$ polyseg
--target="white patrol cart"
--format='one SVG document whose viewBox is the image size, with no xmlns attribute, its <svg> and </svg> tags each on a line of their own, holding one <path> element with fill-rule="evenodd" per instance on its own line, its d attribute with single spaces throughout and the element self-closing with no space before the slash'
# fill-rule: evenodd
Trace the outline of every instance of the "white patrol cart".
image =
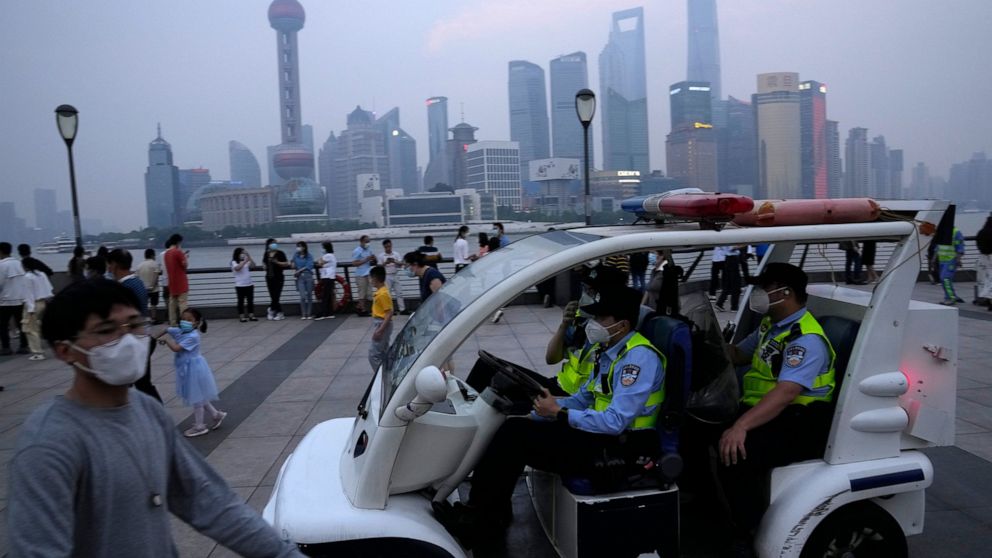
<svg viewBox="0 0 992 558">
<path fill-rule="evenodd" d="M 868 223 L 745 228 L 729 225 L 720 230 L 703 230 L 693 223 L 627 225 L 551 231 L 517 241 L 464 268 L 418 308 L 394 340 L 355 417 L 329 420 L 314 427 L 284 464 L 263 515 L 285 539 L 298 543 L 303 551 L 314 556 L 407 556 L 460 557 L 469 555 L 432 516 L 431 502 L 453 498 L 505 418 L 506 400 L 493 386 L 479 394 L 456 378 L 439 370 L 478 327 L 532 286 L 583 263 L 610 255 L 658 249 L 703 250 L 717 246 L 771 243 L 763 262 L 791 260 L 805 245 L 834 247 L 845 240 L 878 240 L 895 246 L 880 283 L 870 292 L 810 280 L 808 309 L 821 321 L 833 319 L 839 326 L 826 329 L 836 350 L 849 353 L 849 362 L 838 373 L 839 388 L 830 436 L 823 458 L 777 468 L 771 474 L 769 505 L 756 538 L 756 549 L 761 557 L 906 555 L 906 537 L 923 532 L 925 489 L 933 482 L 933 467 L 920 448 L 954 444 L 958 320 L 956 309 L 910 300 L 931 236 L 920 235 L 921 222 L 938 223 L 948 204 L 942 201 L 885 203 L 887 219 Z M 624 513 L 599 515 L 599 520 L 645 521 L 641 529 L 665 535 L 663 543 L 653 539 L 631 553 L 656 551 L 664 557 L 679 553 L 678 484 L 665 483 L 656 488 L 587 496 L 573 495 L 555 475 L 532 472 L 529 484 L 537 513 L 558 554 L 570 558 L 591 555 L 583 509 L 615 509 Z M 737 317 L 739 339 L 758 324 L 744 304 Z M 609 525 L 599 525 L 597 536 L 610 532 Z M 656 506 L 658 513 L 635 513 Z"/>
</svg>

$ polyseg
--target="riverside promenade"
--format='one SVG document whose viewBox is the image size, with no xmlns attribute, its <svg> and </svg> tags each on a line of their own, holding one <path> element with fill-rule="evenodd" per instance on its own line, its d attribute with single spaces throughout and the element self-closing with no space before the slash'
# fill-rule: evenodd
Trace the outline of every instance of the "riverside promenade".
<svg viewBox="0 0 992 558">
<path fill-rule="evenodd" d="M 281 465 L 310 428 L 326 419 L 354 416 L 357 404 L 373 376 L 366 358 L 370 335 L 370 319 L 344 314 L 333 320 L 304 321 L 292 316 L 283 321 L 240 323 L 236 320 L 212 320 L 203 340 L 203 353 L 213 369 L 221 392 L 220 408 L 229 413 L 221 429 L 190 441 L 250 505 L 260 510 L 267 501 Z M 992 312 L 965 303 L 960 307 L 957 431 L 956 446 L 926 450 L 936 466 L 935 484 L 928 490 L 925 534 L 910 538 L 911 557 L 985 556 L 992 543 L 992 421 Z M 54 358 L 34 363 L 21 356 L 0 358 L 0 418 L 0 554 L 7 554 L 7 469 L 21 423 L 34 407 L 65 391 L 73 372 Z M 556 368 L 543 364 L 544 346 L 560 320 L 560 309 L 535 306 L 510 306 L 499 324 L 486 323 L 460 348 L 454 359 L 455 372 L 465 377 L 480 347 L 549 374 Z M 183 429 L 189 425 L 191 412 L 175 396 L 172 353 L 160 346 L 153 358 L 154 380 L 177 427 Z M 174 519 L 174 532 L 181 556 L 195 558 L 231 556 L 235 555 Z M 510 556 L 554 556 L 546 541 L 540 544 L 539 527 L 515 521 L 511 537 L 532 535 L 539 543 L 526 549 L 511 543 Z M 941 300 L 938 287 L 918 283 L 914 299 L 937 302 Z M 959 292 L 969 299 L 973 283 L 960 283 Z M 517 494 L 516 509 L 529 508 L 525 495 Z M 398 316 L 395 331 L 400 331 L 406 316 Z M 721 319 L 731 319 L 731 313 L 721 313 Z"/>
</svg>

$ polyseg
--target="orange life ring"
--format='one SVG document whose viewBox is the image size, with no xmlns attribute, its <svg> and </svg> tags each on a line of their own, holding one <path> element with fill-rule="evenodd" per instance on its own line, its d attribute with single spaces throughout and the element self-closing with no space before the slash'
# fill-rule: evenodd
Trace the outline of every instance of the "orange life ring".
<svg viewBox="0 0 992 558">
<path fill-rule="evenodd" d="M 335 312 L 344 310 L 351 301 L 351 291 L 350 286 L 343 276 L 339 275 L 335 275 L 335 281 L 341 286 L 342 292 L 342 297 L 336 297 Z M 315 285 L 314 292 L 316 299 L 323 301 L 323 291 L 322 284 L 319 280 Z"/>
</svg>

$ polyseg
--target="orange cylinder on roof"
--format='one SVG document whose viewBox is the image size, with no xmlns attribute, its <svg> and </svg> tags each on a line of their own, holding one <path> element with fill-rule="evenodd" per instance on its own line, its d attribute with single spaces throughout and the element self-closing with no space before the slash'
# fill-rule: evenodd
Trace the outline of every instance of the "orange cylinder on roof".
<svg viewBox="0 0 992 558">
<path fill-rule="evenodd" d="M 755 208 L 751 212 L 737 216 L 732 220 L 735 224 L 743 226 L 782 226 L 870 222 L 878 219 L 882 208 L 871 198 L 841 198 L 837 199 L 766 200 L 755 201 Z"/>
</svg>

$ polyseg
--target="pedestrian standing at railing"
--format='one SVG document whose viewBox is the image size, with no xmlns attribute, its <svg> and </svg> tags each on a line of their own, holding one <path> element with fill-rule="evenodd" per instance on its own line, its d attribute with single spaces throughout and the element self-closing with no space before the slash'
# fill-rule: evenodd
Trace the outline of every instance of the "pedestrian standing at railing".
<svg viewBox="0 0 992 558">
<path fill-rule="evenodd" d="M 189 286 L 187 273 L 188 263 L 188 251 L 183 251 L 181 245 L 184 238 L 178 234 L 173 234 L 166 243 L 167 249 L 163 257 L 163 262 L 168 274 L 169 284 L 168 312 L 170 325 L 177 326 L 180 316 L 188 306 L 188 298 Z"/>
<path fill-rule="evenodd" d="M 956 293 L 954 286 L 954 276 L 962 261 L 965 251 L 963 234 L 957 227 L 953 227 L 950 238 L 950 243 L 937 245 L 936 251 L 940 269 L 939 276 L 944 292 L 944 300 L 940 303 L 948 306 L 964 302 Z"/>
<path fill-rule="evenodd" d="M 316 320 L 332 319 L 335 318 L 335 289 L 337 261 L 334 252 L 333 244 L 329 241 L 324 241 L 322 247 L 324 252 L 317 264 L 319 268 L 321 292 L 321 306 L 322 310 Z"/>
<path fill-rule="evenodd" d="M 156 255 L 154 249 L 149 249 L 144 250 L 144 260 L 136 267 L 135 272 L 144 284 L 148 297 L 148 316 L 153 323 L 157 323 L 157 307 L 159 303 L 161 269 L 156 260 Z"/>
<path fill-rule="evenodd" d="M 254 287 L 250 273 L 252 267 L 256 265 L 248 252 L 241 246 L 234 249 L 230 265 L 234 278 L 237 301 L 237 307 L 240 323 L 258 321 L 254 314 Z"/>
<path fill-rule="evenodd" d="M 278 245 L 275 239 L 269 237 L 265 244 L 265 253 L 263 257 L 263 264 L 266 274 L 266 284 L 271 300 L 267 313 L 267 320 L 284 320 L 285 318 L 280 300 L 284 285 L 284 271 L 290 264 L 284 252 L 278 249 Z"/>
<path fill-rule="evenodd" d="M 369 247 L 370 239 L 368 235 L 362 235 L 359 240 L 359 246 L 354 249 L 352 253 L 352 265 L 354 268 L 353 272 L 355 276 L 356 290 L 357 291 L 355 299 L 357 315 L 362 316 L 370 316 L 371 314 L 366 310 L 366 306 L 371 297 L 371 292 L 369 278 L 369 273 L 372 265 L 377 259 Z"/>
<path fill-rule="evenodd" d="M 862 265 L 864 266 L 866 273 L 866 281 L 869 283 L 873 283 L 877 282 L 879 277 L 875 269 L 876 252 L 877 246 L 877 241 L 873 240 L 867 240 L 862 243 Z"/>
<path fill-rule="evenodd" d="M 726 252 L 725 248 L 721 246 L 712 248 L 710 281 L 709 286 L 708 293 L 711 300 L 716 300 L 717 291 L 721 285 L 721 278 L 724 271 L 726 256 Z"/>
<path fill-rule="evenodd" d="M 313 256 L 309 252 L 307 242 L 299 241 L 296 246 L 295 253 L 293 257 L 293 266 L 296 286 L 300 299 L 301 319 L 306 320 L 313 319 L 312 309 L 313 303 L 313 295 L 315 280 L 315 268 Z"/>
<path fill-rule="evenodd" d="M 976 242 L 979 254 L 977 261 L 977 303 L 986 305 L 992 312 L 992 214 L 987 219 L 983 227 L 976 236 Z"/>
<path fill-rule="evenodd" d="M 377 264 L 385 269 L 386 276 L 385 283 L 387 288 L 396 302 L 395 306 L 399 309 L 399 314 L 406 315 L 407 313 L 398 277 L 398 272 L 403 263 L 402 258 L 399 254 L 393 251 L 392 241 L 386 238 L 382 243 L 384 251 L 377 256 Z"/>
</svg>

